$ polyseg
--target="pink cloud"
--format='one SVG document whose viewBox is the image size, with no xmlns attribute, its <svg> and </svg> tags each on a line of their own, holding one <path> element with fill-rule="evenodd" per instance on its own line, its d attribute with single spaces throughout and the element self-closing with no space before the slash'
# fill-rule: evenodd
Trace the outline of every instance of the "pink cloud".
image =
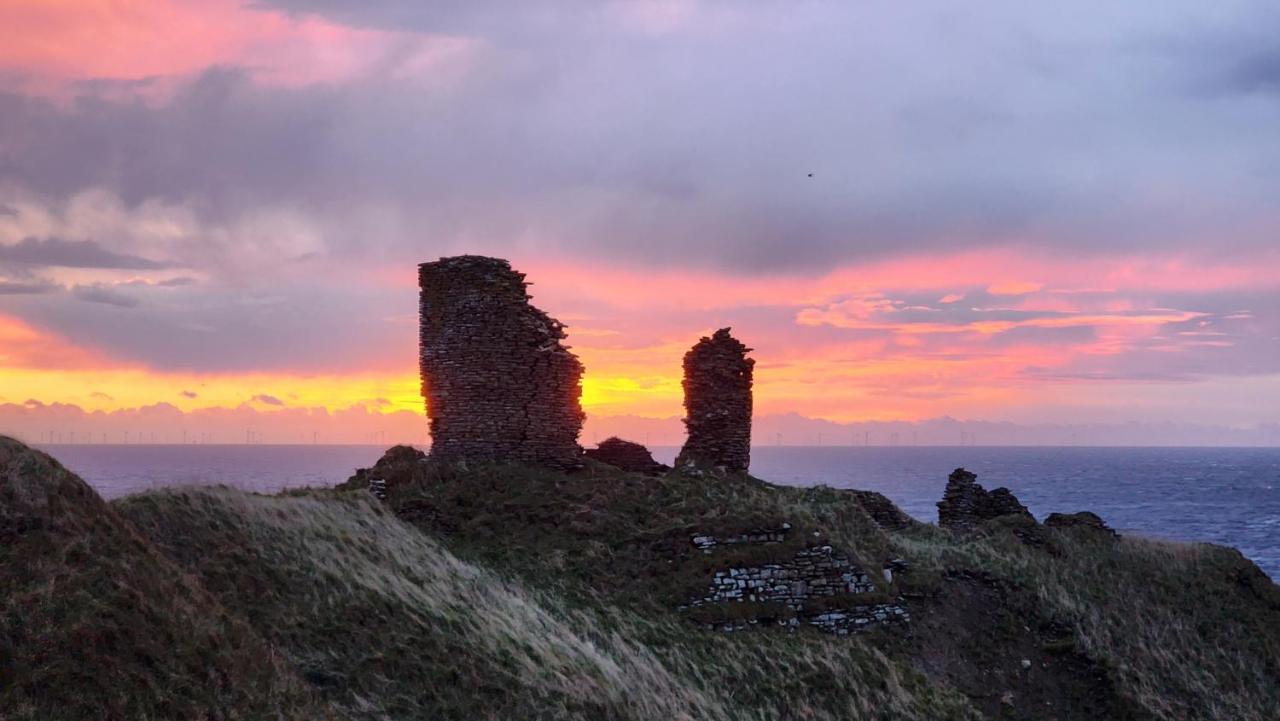
<svg viewBox="0 0 1280 721">
<path fill-rule="evenodd" d="M 428 75 L 457 58 L 472 45 L 465 39 L 344 27 L 313 16 L 293 16 L 254 7 L 239 0 L 19 0 L 0 5 L 0 26 L 6 27 L 5 43 L 0 44 L 0 68 L 26 76 L 25 89 L 57 93 L 59 82 L 92 79 L 151 80 L 150 93 L 167 89 L 158 79 L 192 74 L 218 64 L 247 67 L 261 83 L 291 86 L 340 81 L 358 76 L 388 63 L 392 72 Z"/>
</svg>

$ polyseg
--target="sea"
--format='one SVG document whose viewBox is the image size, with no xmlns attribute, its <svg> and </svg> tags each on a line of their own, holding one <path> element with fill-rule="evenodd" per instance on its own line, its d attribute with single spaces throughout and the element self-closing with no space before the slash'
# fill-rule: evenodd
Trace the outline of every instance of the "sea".
<svg viewBox="0 0 1280 721">
<path fill-rule="evenodd" d="M 1119 531 L 1152 537 L 1223 544 L 1238 548 L 1274 579 L 1280 579 L 1280 448 L 1180 448 L 916 446 L 881 447 L 833 446 L 816 447 L 772 446 L 753 448 L 751 473 L 778 484 L 856 488 L 882 492 L 919 521 L 936 522 L 936 502 L 941 498 L 948 474 L 957 467 L 969 468 L 986 488 L 1007 487 L 1041 520 L 1051 512 L 1093 511 Z M 372 466 L 381 454 L 381 447 L 352 445 L 60 445 L 46 449 L 109 499 L 167 486 L 223 484 L 266 494 L 302 486 L 323 487 L 342 482 L 358 467 Z M 678 449 L 658 446 L 654 456 L 669 463 Z"/>
</svg>

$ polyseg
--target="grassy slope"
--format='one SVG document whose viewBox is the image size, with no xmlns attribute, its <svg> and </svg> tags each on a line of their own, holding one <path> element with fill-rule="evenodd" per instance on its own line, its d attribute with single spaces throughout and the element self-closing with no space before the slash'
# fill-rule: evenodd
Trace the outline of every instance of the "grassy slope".
<svg viewBox="0 0 1280 721">
<path fill-rule="evenodd" d="M 506 579 L 457 557 L 362 494 L 354 498 L 325 493 L 275 498 L 252 496 L 225 489 L 154 492 L 118 503 L 136 526 L 194 572 L 227 606 L 238 610 L 304 672 L 346 716 L 358 718 L 738 719 L 839 718 L 945 719 L 970 717 L 960 697 L 932 687 L 869 646 L 809 634 L 724 636 L 696 630 L 674 615 L 655 617 L 568 601 L 551 582 L 534 591 L 528 584 Z"/>
<path fill-rule="evenodd" d="M 316 703 L 337 718 L 376 719 L 977 719 L 1273 719 L 1280 702 L 1280 591 L 1249 562 L 1230 549 L 1125 539 L 1115 544 L 1087 531 L 1043 529 L 1044 548 L 1029 548 L 1002 529 L 964 539 L 928 525 L 883 532 L 850 493 L 826 489 L 779 488 L 748 478 L 641 477 L 595 467 L 573 476 L 516 467 L 439 468 L 404 457 L 385 505 L 356 488 L 263 497 L 226 489 L 167 490 L 106 504 L 49 458 L 0 444 L 0 582 L 5 584 L 0 629 L 0 718 L 322 718 Z M 848 638 L 767 630 L 729 635 L 706 631 L 670 609 L 704 585 L 714 567 L 786 556 L 804 543 L 831 543 L 874 571 L 888 558 L 906 557 L 913 569 L 879 590 L 886 597 L 905 595 L 913 616 L 910 626 Z M 788 543 L 757 549 L 723 548 L 708 556 L 692 550 L 689 536 L 776 526 L 786 521 L 795 527 Z"/>
<path fill-rule="evenodd" d="M 977 569 L 1011 581 L 1034 596 L 1042 613 L 1065 625 L 1071 632 L 1067 641 L 1106 667 L 1125 699 L 1142 715 L 1160 719 L 1275 719 L 1280 710 L 1280 589 L 1236 550 L 1207 544 L 1184 544 L 1129 537 L 1112 544 L 1084 531 L 1051 531 L 1056 553 L 1030 548 L 1003 534 L 963 541 L 937 528 L 921 526 L 895 536 L 895 546 L 923 567 L 939 573 L 946 569 Z"/>
<path fill-rule="evenodd" d="M 1045 719 L 1047 707 L 1058 718 L 1272 719 L 1280 703 L 1280 590 L 1235 550 L 1125 538 L 1117 544 L 1085 529 L 1039 529 L 1045 547 L 1029 548 L 998 524 L 988 534 L 966 538 L 920 523 L 892 533 L 878 529 L 851 494 L 833 489 L 777 487 L 747 478 L 710 479 L 675 475 L 654 479 L 596 468 L 574 477 L 502 466 L 467 471 L 406 463 L 389 500 L 400 515 L 433 534 L 442 534 L 455 551 L 538 584 L 552 578 L 595 605 L 619 606 L 644 617 L 657 618 L 706 581 L 711 569 L 742 560 L 734 550 L 707 558 L 689 548 L 692 533 L 727 533 L 789 521 L 796 527 L 795 538 L 835 544 L 874 571 L 884 559 L 901 556 L 914 570 L 883 591 L 888 595 L 907 594 L 917 623 L 903 633 L 885 631 L 864 638 L 890 658 L 861 682 L 892 669 L 915 682 L 917 667 L 937 683 L 915 697 L 944 698 L 946 686 L 962 689 L 986 715 Z M 744 553 L 791 553 L 786 546 Z M 770 634 L 753 634 L 753 643 Z"/>
<path fill-rule="evenodd" d="M 320 719 L 302 682 L 245 623 L 233 617 L 207 593 L 145 541 L 88 486 L 49 457 L 0 436 L 0 636 L 0 719 Z"/>
</svg>

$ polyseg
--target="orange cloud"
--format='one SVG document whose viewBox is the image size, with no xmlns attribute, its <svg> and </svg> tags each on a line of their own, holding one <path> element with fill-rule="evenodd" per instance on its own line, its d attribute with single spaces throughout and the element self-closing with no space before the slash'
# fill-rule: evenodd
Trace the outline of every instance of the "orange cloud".
<svg viewBox="0 0 1280 721">
<path fill-rule="evenodd" d="M 989 285 L 986 290 L 989 294 L 1003 296 L 1011 296 L 1026 295 L 1041 290 L 1044 286 L 1044 284 L 1026 281 L 1008 281 Z"/>
<path fill-rule="evenodd" d="M 54 334 L 38 330 L 18 318 L 0 315 L 0 379 L 6 373 L 18 368 L 37 368 L 61 371 L 93 368 L 103 364 L 103 359 L 97 354 L 79 347 Z"/>
</svg>

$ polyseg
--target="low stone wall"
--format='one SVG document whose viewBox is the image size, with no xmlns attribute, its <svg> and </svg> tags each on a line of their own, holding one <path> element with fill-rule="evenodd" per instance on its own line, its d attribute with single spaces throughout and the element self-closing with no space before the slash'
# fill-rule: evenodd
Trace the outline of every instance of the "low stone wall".
<svg viewBox="0 0 1280 721">
<path fill-rule="evenodd" d="M 763 624 L 782 626 L 793 630 L 805 624 L 840 636 L 879 624 L 909 621 L 909 615 L 902 603 L 858 602 L 855 598 L 841 604 L 843 597 L 873 594 L 878 590 L 868 573 L 847 556 L 827 544 L 800 549 L 789 559 L 756 565 L 735 565 L 715 571 L 706 593 L 681 607 L 682 611 L 722 609 L 727 612 L 736 610 L 732 604 L 754 604 L 769 611 L 707 623 L 709 628 L 730 632 L 742 630 Z M 713 553 L 717 548 L 740 544 L 763 545 L 783 543 L 791 529 L 790 523 L 777 528 L 756 530 L 720 539 L 707 533 L 694 535 L 690 541 L 705 554 Z M 823 600 L 835 603 L 825 607 Z"/>
<path fill-rule="evenodd" d="M 711 535 L 695 535 L 692 539 L 692 543 L 705 553 L 711 553 L 717 546 L 726 545 L 755 544 L 774 544 L 782 542 L 792 527 L 790 523 L 784 523 L 776 528 L 768 528 L 752 530 L 731 536 L 723 537 L 718 537 Z"/>
</svg>

